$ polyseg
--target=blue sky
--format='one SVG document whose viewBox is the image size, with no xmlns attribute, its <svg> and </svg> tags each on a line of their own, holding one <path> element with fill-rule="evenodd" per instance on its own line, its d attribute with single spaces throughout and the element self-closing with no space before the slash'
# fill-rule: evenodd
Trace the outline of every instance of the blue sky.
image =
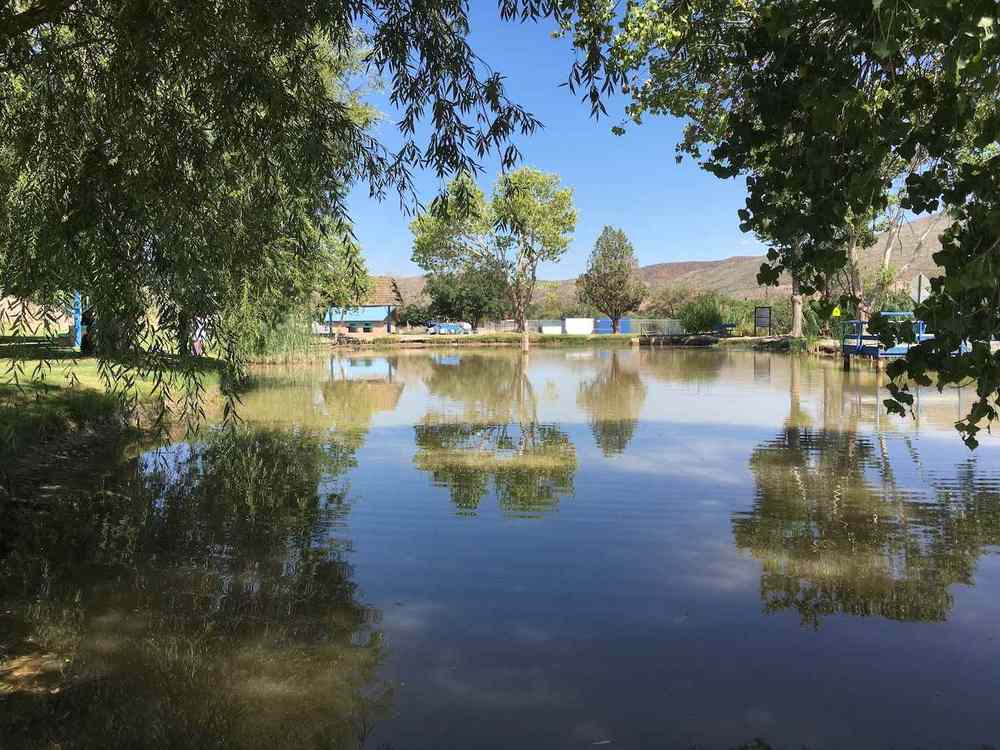
<svg viewBox="0 0 1000 750">
<path fill-rule="evenodd" d="M 762 253 L 762 246 L 738 228 L 737 210 L 743 206 L 745 187 L 742 179 L 723 181 L 704 172 L 688 159 L 678 166 L 674 159 L 674 146 L 681 132 L 681 121 L 671 118 L 647 118 L 641 126 L 629 126 L 624 137 L 611 134 L 611 126 L 622 122 L 622 100 L 608 103 L 609 117 L 596 122 L 589 115 L 589 108 L 563 86 L 572 58 L 568 42 L 550 38 L 550 24 L 510 24 L 499 21 L 495 2 L 473 2 L 471 45 L 486 62 L 506 76 L 507 94 L 544 123 L 544 129 L 532 136 L 516 138 L 525 164 L 560 174 L 563 184 L 572 187 L 579 219 L 573 241 L 560 262 L 540 269 L 541 279 L 573 278 L 584 269 L 588 253 L 604 224 L 622 228 L 634 243 L 640 265 L 669 261 L 713 259 Z M 422 273 L 410 260 L 412 238 L 408 228 L 409 221 L 394 196 L 381 203 L 369 199 L 366 189 L 355 189 L 349 202 L 357 233 L 372 273 L 408 276 Z M 377 129 L 378 137 L 391 148 L 400 142 L 393 115 L 383 96 L 371 100 L 387 116 Z M 428 203 L 442 186 L 430 172 L 418 177 L 419 198 Z M 487 159 L 480 185 L 489 194 L 498 170 L 498 161 Z"/>
</svg>

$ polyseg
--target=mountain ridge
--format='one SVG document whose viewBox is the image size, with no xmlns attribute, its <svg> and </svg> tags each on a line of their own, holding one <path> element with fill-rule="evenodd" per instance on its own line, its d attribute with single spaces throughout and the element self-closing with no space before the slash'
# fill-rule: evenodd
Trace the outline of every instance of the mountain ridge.
<svg viewBox="0 0 1000 750">
<path fill-rule="evenodd" d="M 717 260 L 664 261 L 638 268 L 639 278 L 650 287 L 651 297 L 666 286 L 686 288 L 696 292 L 714 292 L 737 298 L 756 299 L 790 295 L 791 280 L 783 275 L 778 286 L 762 287 L 756 282 L 756 275 L 766 258 L 762 255 L 735 255 Z M 938 214 L 908 221 L 897 233 L 880 234 L 874 245 L 864 250 L 862 256 L 862 272 L 872 274 L 881 266 L 884 253 L 891 246 L 890 264 L 896 271 L 898 284 L 906 284 L 919 273 L 933 277 L 941 273 L 932 257 L 940 248 L 940 235 L 951 222 L 946 215 Z M 568 302 L 575 297 L 575 279 L 540 281 L 536 293 L 536 300 L 543 294 L 554 294 L 559 300 Z M 394 277 L 402 293 L 404 303 L 424 302 L 425 276 Z"/>
</svg>

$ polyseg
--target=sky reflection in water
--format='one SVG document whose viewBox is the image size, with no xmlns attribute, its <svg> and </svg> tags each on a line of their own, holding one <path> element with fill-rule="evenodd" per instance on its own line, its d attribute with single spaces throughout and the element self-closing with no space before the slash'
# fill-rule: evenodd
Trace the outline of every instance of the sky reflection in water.
<svg viewBox="0 0 1000 750">
<path fill-rule="evenodd" d="M 74 642 L 89 658 L 94 678 L 120 687 L 136 676 L 98 649 L 101 619 L 130 609 L 141 614 L 131 632 L 141 652 L 165 660 L 150 639 L 204 633 L 196 694 L 224 675 L 250 688 L 215 690 L 219 703 L 257 717 L 208 727 L 249 747 L 291 720 L 304 737 L 330 746 L 455 747 L 585 747 L 610 740 L 614 747 L 731 747 L 759 736 L 780 747 L 977 746 L 1000 738 L 995 699 L 1000 681 L 1000 452 L 992 439 L 970 455 L 950 427 L 969 400 L 959 392 L 920 391 L 915 421 L 886 417 L 874 372 L 841 373 L 836 363 L 741 352 L 540 350 L 531 353 L 472 351 L 337 357 L 320 367 L 267 372 L 243 401 L 249 428 L 236 444 L 219 439 L 145 458 L 128 481 L 128 532 L 119 546 L 76 540 L 89 574 L 66 563 L 41 584 L 44 553 L 23 557 L 17 586 L 5 579 L 5 598 L 14 603 L 9 631 L 37 629 L 74 595 Z M 49 551 L 73 535 L 55 530 Z M 87 523 L 106 537 L 111 524 Z"/>
</svg>

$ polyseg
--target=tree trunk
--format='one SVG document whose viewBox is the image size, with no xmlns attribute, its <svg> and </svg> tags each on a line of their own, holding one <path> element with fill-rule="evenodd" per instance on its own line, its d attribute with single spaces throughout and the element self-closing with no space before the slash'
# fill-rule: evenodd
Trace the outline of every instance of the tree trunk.
<svg viewBox="0 0 1000 750">
<path fill-rule="evenodd" d="M 517 327 L 521 333 L 520 347 L 522 351 L 528 351 L 530 347 L 529 331 L 528 331 L 526 323 L 526 314 L 523 306 L 519 305 L 515 311 Z"/>
<path fill-rule="evenodd" d="M 119 317 L 107 308 L 96 303 L 94 307 L 96 316 L 93 326 L 89 328 L 88 333 L 91 329 L 96 335 L 95 338 L 96 350 L 101 356 L 107 359 L 115 359 L 120 357 L 125 353 L 126 345 L 125 337 Z"/>
<path fill-rule="evenodd" d="M 869 320 L 869 310 L 868 305 L 864 298 L 864 293 L 863 282 L 861 274 L 861 251 L 856 238 L 852 238 L 848 254 L 848 271 L 851 295 L 857 300 L 858 306 L 858 319 L 864 321 Z"/>
<path fill-rule="evenodd" d="M 797 274 L 793 274 L 792 279 L 791 310 L 791 314 L 792 318 L 790 336 L 800 339 L 803 335 L 803 300 Z"/>
<path fill-rule="evenodd" d="M 192 352 L 192 324 L 191 317 L 187 312 L 182 310 L 178 313 L 177 328 L 177 354 L 180 356 L 189 356 Z"/>
<path fill-rule="evenodd" d="M 614 335 L 620 333 L 620 318 L 612 318 L 612 326 Z"/>
<path fill-rule="evenodd" d="M 790 336 L 800 339 L 803 335 L 803 301 L 801 291 L 801 287 L 798 264 L 802 239 L 800 238 L 795 241 L 792 248 L 795 260 L 791 274 L 792 283 L 791 302 L 791 327 Z"/>
</svg>

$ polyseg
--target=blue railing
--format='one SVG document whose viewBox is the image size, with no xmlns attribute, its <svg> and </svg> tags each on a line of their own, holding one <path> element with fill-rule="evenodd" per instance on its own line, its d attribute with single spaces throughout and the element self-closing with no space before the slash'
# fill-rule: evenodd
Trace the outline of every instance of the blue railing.
<svg viewBox="0 0 1000 750">
<path fill-rule="evenodd" d="M 868 332 L 868 322 L 859 320 L 846 321 L 848 329 L 842 340 L 842 353 L 873 357 L 895 357 L 904 356 L 912 344 L 908 342 L 900 343 L 890 348 L 886 348 L 877 336 Z M 916 343 L 933 338 L 933 335 L 926 332 L 926 325 L 924 321 L 913 320 L 913 327 Z M 914 317 L 911 312 L 880 312 L 881 317 L 902 319 Z"/>
</svg>

